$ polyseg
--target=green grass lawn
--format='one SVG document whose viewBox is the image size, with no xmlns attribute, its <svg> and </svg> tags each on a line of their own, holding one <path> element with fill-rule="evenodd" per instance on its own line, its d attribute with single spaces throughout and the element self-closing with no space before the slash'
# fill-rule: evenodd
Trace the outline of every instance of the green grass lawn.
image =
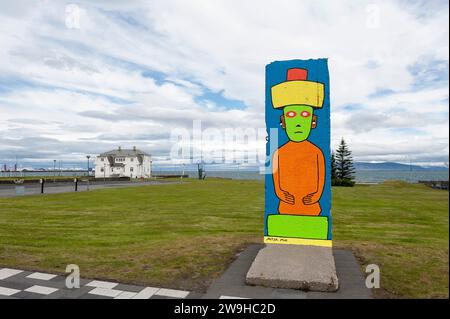
<svg viewBox="0 0 450 319">
<path fill-rule="evenodd" d="M 116 280 L 125 282 L 202 291 L 224 270 L 240 249 L 253 242 L 262 242 L 264 184 L 259 181 L 245 181 L 210 179 L 203 181 L 190 180 L 184 183 L 101 190 L 86 192 L 0 199 L 0 265 L 42 271 L 63 272 L 67 264 L 79 264 L 82 277 Z M 379 297 L 448 297 L 448 192 L 402 183 L 387 183 L 382 185 L 358 186 L 351 188 L 333 188 L 334 246 L 354 249 L 362 265 L 373 263 L 380 265 L 382 289 L 375 293 Z"/>
</svg>

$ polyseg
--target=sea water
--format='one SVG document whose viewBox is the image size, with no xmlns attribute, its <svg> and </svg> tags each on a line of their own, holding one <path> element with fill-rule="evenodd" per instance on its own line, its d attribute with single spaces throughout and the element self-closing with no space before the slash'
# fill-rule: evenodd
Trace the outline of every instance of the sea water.
<svg viewBox="0 0 450 319">
<path fill-rule="evenodd" d="M 413 183 L 415 183 L 421 180 L 434 181 L 449 181 L 449 174 L 448 170 L 414 170 L 410 171 L 400 170 L 357 170 L 355 174 L 355 179 L 357 183 L 378 183 L 389 180 L 398 180 Z M 206 177 L 215 177 L 231 179 L 264 180 L 264 175 L 257 171 L 243 170 L 210 170 L 206 166 Z M 9 177 L 40 176 L 70 176 L 81 176 L 86 175 L 86 171 L 81 171 L 77 172 L 71 171 L 64 172 L 64 171 L 54 173 L 52 172 L 0 172 L 0 177 Z M 153 169 L 153 175 L 179 175 L 183 171 L 158 169 Z M 189 177 L 194 178 L 198 177 L 197 171 L 192 171 L 190 170 L 185 172 Z"/>
<path fill-rule="evenodd" d="M 355 172 L 355 179 L 357 183 L 378 183 L 389 180 L 398 180 L 413 183 L 423 180 L 432 181 L 449 181 L 449 172 L 444 170 L 418 170 L 414 171 L 394 170 L 359 170 Z M 262 180 L 264 179 L 264 175 L 257 171 L 244 171 L 230 170 L 224 171 L 208 170 L 206 167 L 206 177 L 215 177 L 233 179 L 239 179 Z M 199 177 L 196 171 L 187 171 L 184 173 L 189 175 L 189 177 L 195 178 Z M 160 171 L 156 171 L 155 174 L 181 174 L 181 172 L 176 172 L 172 171 L 168 172 Z"/>
</svg>

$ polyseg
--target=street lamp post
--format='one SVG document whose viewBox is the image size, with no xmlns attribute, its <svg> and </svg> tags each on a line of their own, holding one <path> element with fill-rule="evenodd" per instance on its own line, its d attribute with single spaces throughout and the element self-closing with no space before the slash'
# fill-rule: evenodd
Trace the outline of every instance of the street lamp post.
<svg viewBox="0 0 450 319">
<path fill-rule="evenodd" d="M 183 180 L 185 172 L 185 163 L 182 163 L 182 169 L 181 182 L 182 184 Z"/>
<path fill-rule="evenodd" d="M 55 179 L 56 167 L 56 160 L 53 160 L 54 165 L 53 166 L 53 170 L 54 180 L 53 180 L 55 183 Z"/>
<path fill-rule="evenodd" d="M 89 178 L 89 168 L 90 162 L 89 164 L 90 155 L 88 155 L 86 156 L 87 160 L 87 175 Z"/>
<path fill-rule="evenodd" d="M 237 179 L 240 179 L 240 164 L 238 161 L 237 166 Z"/>
</svg>

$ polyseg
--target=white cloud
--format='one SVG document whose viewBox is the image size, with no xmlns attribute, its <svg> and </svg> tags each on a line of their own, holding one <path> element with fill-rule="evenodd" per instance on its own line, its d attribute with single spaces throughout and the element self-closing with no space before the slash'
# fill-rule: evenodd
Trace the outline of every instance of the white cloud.
<svg viewBox="0 0 450 319">
<path fill-rule="evenodd" d="M 333 146 L 343 136 L 348 140 L 357 159 L 381 158 L 387 160 L 401 160 L 406 155 L 418 161 L 439 161 L 448 154 L 448 80 L 435 85 L 416 86 L 419 75 L 413 75 L 410 67 L 420 62 L 448 61 L 448 4 L 437 2 L 433 4 L 386 1 L 215 1 L 136 1 L 125 4 L 119 1 L 80 2 L 80 30 L 65 27 L 66 11 L 64 2 L 42 1 L 31 7 L 27 2 L 11 1 L 1 3 L 0 49 L 0 137 L 17 139 L 13 149 L 26 151 L 29 156 L 43 151 L 32 146 L 30 138 L 52 138 L 62 143 L 51 144 L 65 156 L 82 157 L 80 147 L 90 141 L 89 151 L 98 152 L 109 145 L 134 143 L 162 156 L 168 149 L 170 130 L 173 126 L 191 127 L 193 120 L 202 120 L 206 127 L 264 127 L 264 66 L 271 61 L 298 58 L 329 57 L 331 85 Z M 225 98 L 243 101 L 248 107 L 243 110 L 228 109 L 216 101 L 202 101 L 201 97 L 206 91 L 222 93 Z M 376 27 L 372 29 L 367 4 L 377 5 Z M 0 159 L 14 156 L 6 142 L 0 145 Z M 358 111 L 347 108 L 349 104 L 363 106 Z M 375 96 L 381 90 L 391 90 L 390 94 Z M 423 79 L 434 79 L 425 73 Z M 42 119 L 45 123 L 32 123 Z"/>
</svg>

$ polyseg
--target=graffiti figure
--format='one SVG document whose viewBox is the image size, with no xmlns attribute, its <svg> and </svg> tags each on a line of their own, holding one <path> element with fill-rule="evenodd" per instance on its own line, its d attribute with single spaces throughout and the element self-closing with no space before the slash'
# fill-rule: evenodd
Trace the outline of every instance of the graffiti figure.
<svg viewBox="0 0 450 319">
<path fill-rule="evenodd" d="M 321 149 L 307 140 L 312 129 L 317 127 L 317 117 L 313 114 L 314 108 L 321 108 L 323 103 L 324 87 L 322 83 L 307 81 L 307 70 L 295 68 L 287 71 L 287 81 L 272 87 L 272 100 L 274 108 L 283 108 L 283 115 L 281 115 L 281 124 L 290 140 L 278 149 L 273 156 L 273 174 L 275 193 L 280 200 L 279 209 L 279 214 L 302 215 L 319 215 L 321 211 L 319 202 L 324 187 L 325 175 L 325 161 Z"/>
<path fill-rule="evenodd" d="M 271 162 L 266 174 L 264 242 L 270 243 L 332 247 L 332 240 L 330 165 L 330 158 L 328 154 L 330 146 L 330 109 L 328 65 L 326 59 L 275 61 L 266 66 L 266 126 L 269 136 L 266 150 Z M 282 138 L 278 139 L 281 132 Z"/>
</svg>

